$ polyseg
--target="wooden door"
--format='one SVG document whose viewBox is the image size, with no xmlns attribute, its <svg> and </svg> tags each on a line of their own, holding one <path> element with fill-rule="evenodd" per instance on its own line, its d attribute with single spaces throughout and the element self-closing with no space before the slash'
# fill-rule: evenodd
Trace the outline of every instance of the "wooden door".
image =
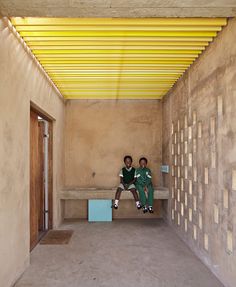
<svg viewBox="0 0 236 287">
<path fill-rule="evenodd" d="M 42 121 L 38 121 L 38 166 L 39 170 L 38 193 L 38 200 L 37 204 L 38 214 L 38 231 L 40 236 L 40 233 L 44 232 L 44 209 L 45 211 L 44 204 L 45 199 L 44 186 L 44 140 L 43 142 L 44 136 L 44 122 Z"/>
<path fill-rule="evenodd" d="M 35 112 L 31 111 L 30 114 L 30 250 L 32 250 L 37 243 L 38 241 L 38 231 L 39 227 L 38 216 L 38 205 L 39 185 L 40 177 L 39 160 L 38 139 L 39 135 L 38 120 L 38 116 Z"/>
<path fill-rule="evenodd" d="M 30 116 L 30 251 L 34 248 L 40 239 L 45 233 L 45 212 L 48 212 L 49 221 L 48 222 L 48 228 L 51 229 L 52 227 L 53 215 L 53 189 L 52 166 L 52 149 L 53 143 L 52 128 L 53 126 L 51 121 L 48 121 L 48 160 L 48 211 L 45 211 L 45 186 L 44 179 L 45 155 L 44 136 L 45 129 L 44 131 L 45 120 L 38 120 L 38 113 L 31 109 Z M 42 115 L 39 116 L 42 118 Z"/>
</svg>

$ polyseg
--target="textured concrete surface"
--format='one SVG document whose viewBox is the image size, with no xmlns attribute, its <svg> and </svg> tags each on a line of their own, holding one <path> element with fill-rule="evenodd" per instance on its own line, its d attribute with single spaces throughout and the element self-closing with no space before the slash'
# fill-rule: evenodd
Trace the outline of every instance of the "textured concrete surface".
<svg viewBox="0 0 236 287">
<path fill-rule="evenodd" d="M 71 100 L 66 102 L 65 135 L 65 186 L 64 197 L 68 191 L 68 196 L 70 196 L 70 189 L 80 188 L 92 188 L 107 189 L 116 188 L 119 183 L 119 171 L 124 166 L 123 157 L 127 154 L 132 155 L 134 162 L 134 166 L 137 167 L 139 158 L 143 156 L 147 157 L 153 174 L 153 184 L 156 186 L 162 186 L 162 179 L 160 169 L 162 154 L 161 155 L 162 135 L 162 109 L 160 101 L 148 100 L 120 100 L 122 101 L 110 100 L 97 101 L 95 100 Z M 80 218 L 86 218 L 88 211 L 84 208 L 84 203 L 80 204 L 66 201 L 65 209 L 66 217 L 70 214 Z M 138 212 L 134 209 L 132 201 L 124 201 L 122 210 L 125 212 L 119 212 L 120 215 L 130 217 L 138 216 Z M 159 202 L 157 208 L 160 216 Z"/>
<path fill-rule="evenodd" d="M 236 35 L 236 19 L 232 19 L 215 40 L 177 83 L 163 102 L 163 163 L 171 165 L 171 173 L 164 178 L 164 185 L 169 187 L 172 199 L 168 211 L 169 220 L 182 238 L 227 286 L 235 287 L 236 277 L 236 215 L 235 211 L 236 201 L 236 188 L 235 184 L 236 176 L 236 115 L 235 111 L 236 103 L 236 47 L 235 43 Z"/>
<path fill-rule="evenodd" d="M 53 185 L 55 194 L 57 189 L 61 188 L 62 175 L 63 143 L 64 104 L 59 98 L 52 86 L 47 80 L 31 57 L 24 49 L 20 42 L 0 19 L 0 137 L 1 141 L 0 148 L 0 245 L 0 287 L 9 287 L 21 275 L 28 263 L 29 259 L 29 185 L 30 181 L 29 176 L 29 151 L 30 103 L 33 103 L 57 121 L 54 122 L 54 134 L 53 171 L 54 178 Z M 54 195 L 54 224 L 60 222 L 58 211 L 57 197 Z"/>
<path fill-rule="evenodd" d="M 122 101 L 110 100 L 99 101 L 93 100 L 70 100 L 66 102 L 65 133 L 65 187 L 96 188 L 108 188 L 117 187 L 119 183 L 119 171 L 124 166 L 123 157 L 127 154 L 132 155 L 134 167 L 137 167 L 139 158 L 143 156 L 147 157 L 149 161 L 149 166 L 153 173 L 153 185 L 162 186 L 160 168 L 162 156 L 161 148 L 162 142 L 162 106 L 160 101 L 152 100 L 120 100 Z"/>
<path fill-rule="evenodd" d="M 87 209 L 88 204 L 87 199 L 115 199 L 115 190 L 107 190 L 85 189 L 75 189 L 73 190 L 65 190 L 61 192 L 59 196 L 62 200 L 61 201 L 63 213 L 63 218 L 69 218 L 86 219 L 88 218 Z M 113 218 L 143 218 L 143 213 L 137 210 L 135 203 L 133 199 L 133 195 L 128 191 L 123 191 L 121 197 L 120 205 L 118 210 L 113 210 Z M 154 200 L 154 206 L 155 214 L 147 214 L 144 218 L 158 218 L 162 216 L 161 200 Z M 160 188 L 155 190 L 154 195 L 154 199 L 165 199 L 166 202 L 169 198 L 169 189 Z"/>
<path fill-rule="evenodd" d="M 86 200 L 67 200 L 63 202 L 62 203 L 62 209 L 64 210 L 63 217 L 63 218 L 68 219 L 88 219 L 88 201 Z M 118 210 L 113 210 L 112 217 L 116 219 L 122 219 L 122 218 L 126 219 L 143 218 L 143 214 L 142 210 L 137 210 L 134 200 L 128 200 L 122 199 L 119 204 L 119 206 Z M 148 214 L 150 213 L 145 214 L 145 219 L 150 219 L 163 217 L 162 216 L 161 200 L 154 200 L 154 204 L 153 207 L 155 212 L 152 214 Z"/>
<path fill-rule="evenodd" d="M 195 256 L 162 220 L 126 220 L 118 220 L 111 223 L 93 223 L 81 222 L 64 224 L 61 228 L 73 229 L 75 231 L 69 244 L 64 246 L 46 246 L 40 245 L 36 247 L 31 256 L 31 265 L 20 280 L 14 287 L 66 287 L 90 287 L 94 286 L 99 287 L 104 286 L 122 287 L 120 286 L 133 287 L 200 287 L 224 287 L 214 276 Z"/>
<path fill-rule="evenodd" d="M 38 0 L 0 0 L 0 11 L 3 16 L 18 16 L 61 17 L 231 17 L 236 15 L 236 2 L 233 0 L 218 0 L 208 1 L 202 0 L 198 1 L 190 0 L 171 0 L 167 1 L 157 0 L 149 1 L 151 0 L 91 0 L 87 1 L 79 0 Z"/>
</svg>

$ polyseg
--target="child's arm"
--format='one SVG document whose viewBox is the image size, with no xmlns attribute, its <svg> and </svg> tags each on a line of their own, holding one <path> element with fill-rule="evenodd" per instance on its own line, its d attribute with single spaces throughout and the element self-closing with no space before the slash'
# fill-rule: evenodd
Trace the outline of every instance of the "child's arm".
<svg viewBox="0 0 236 287">
<path fill-rule="evenodd" d="M 152 176 L 151 171 L 149 168 L 148 171 L 146 173 L 146 185 L 150 185 L 148 184 L 152 183 Z"/>
<path fill-rule="evenodd" d="M 120 183 L 124 185 L 123 176 L 123 172 L 121 168 L 119 175 L 120 179 Z"/>
<path fill-rule="evenodd" d="M 134 177 L 135 182 L 136 182 L 140 185 L 144 186 L 145 184 L 144 180 L 143 179 L 139 173 L 135 171 L 135 179 Z"/>
</svg>

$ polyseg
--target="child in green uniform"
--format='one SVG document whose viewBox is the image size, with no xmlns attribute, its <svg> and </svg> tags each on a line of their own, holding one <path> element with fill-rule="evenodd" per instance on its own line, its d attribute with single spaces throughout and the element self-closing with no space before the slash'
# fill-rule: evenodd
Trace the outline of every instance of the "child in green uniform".
<svg viewBox="0 0 236 287">
<path fill-rule="evenodd" d="M 135 184 L 137 189 L 139 193 L 140 200 L 143 208 L 143 212 L 145 213 L 149 211 L 151 213 L 153 213 L 153 198 L 154 188 L 153 190 L 151 171 L 147 166 L 147 160 L 145 157 L 141 157 L 139 161 L 140 167 L 136 169 L 135 176 L 136 180 Z M 149 197 L 146 197 L 145 190 L 147 190 L 148 196 Z"/>
<path fill-rule="evenodd" d="M 133 194 L 135 202 L 136 202 L 136 206 L 139 210 L 141 208 L 141 204 L 140 204 L 134 183 L 135 181 L 135 169 L 136 168 L 132 167 L 132 157 L 127 155 L 124 158 L 125 167 L 122 168 L 119 175 L 120 177 L 120 184 L 116 192 L 114 204 L 111 206 L 116 209 L 118 208 L 118 206 L 120 197 L 123 190 L 129 190 Z"/>
</svg>

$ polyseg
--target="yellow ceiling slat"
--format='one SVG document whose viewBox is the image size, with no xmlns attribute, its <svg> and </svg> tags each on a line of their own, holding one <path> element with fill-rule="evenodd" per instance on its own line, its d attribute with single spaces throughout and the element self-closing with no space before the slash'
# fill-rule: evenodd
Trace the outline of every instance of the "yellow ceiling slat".
<svg viewBox="0 0 236 287">
<path fill-rule="evenodd" d="M 173 26 L 178 25 L 196 25 L 213 26 L 211 25 L 218 26 L 222 26 L 226 25 L 226 18 L 141 18 L 137 19 L 129 18 L 125 19 L 125 18 L 69 18 L 37 18 L 29 17 L 25 18 L 19 17 L 10 18 L 13 25 L 66 25 L 70 26 L 79 25 L 110 25 L 108 26 L 116 25 L 120 26 L 131 25 L 140 25 L 144 26 L 149 25 L 147 26 L 154 25 L 169 25 Z"/>
<path fill-rule="evenodd" d="M 195 51 L 189 50 L 172 50 L 174 49 L 164 50 L 160 49 L 160 50 L 137 49 L 133 50 L 129 49 L 130 50 L 118 49 L 109 49 L 105 50 L 97 49 L 82 49 L 78 50 L 66 49 L 61 49 L 53 50 L 49 49 L 41 50 L 32 49 L 32 51 L 35 55 L 48 54 L 77 54 L 107 54 L 117 54 L 122 56 L 124 54 L 195 54 L 193 55 L 198 54 L 202 52 L 201 50 L 193 50 Z"/>
<path fill-rule="evenodd" d="M 88 92 L 94 93 L 98 92 L 100 93 L 104 92 L 105 93 L 109 93 L 109 91 L 113 91 L 115 89 L 113 88 L 109 88 L 109 87 L 107 88 L 99 88 L 101 89 L 95 88 L 88 88 L 84 89 L 80 88 L 61 88 L 61 91 L 67 93 L 90 93 Z M 142 88 L 136 89 L 138 88 L 133 88 L 129 89 L 129 88 L 122 89 L 119 85 L 116 85 L 115 88 L 119 86 L 119 91 L 122 93 L 151 93 L 167 91 L 169 89 L 167 88 L 152 88 L 146 89 L 147 88 Z"/>
<path fill-rule="evenodd" d="M 120 76 L 114 75 L 109 75 L 109 77 L 106 75 L 90 75 L 86 77 L 87 76 L 84 77 L 72 76 L 56 75 L 56 76 L 52 74 L 53 75 L 50 75 L 55 82 L 55 83 L 58 82 L 78 82 L 79 79 L 97 79 L 97 81 L 104 80 L 102 79 L 113 80 L 122 80 L 122 81 L 126 79 L 128 80 L 132 80 L 136 79 L 138 81 L 142 81 L 143 79 L 147 80 L 154 79 L 152 80 L 157 81 L 159 80 L 163 82 L 165 81 L 165 80 L 169 82 L 170 81 L 176 80 L 179 78 L 175 76 L 166 76 L 168 75 L 162 76 L 149 76 L 147 77 L 139 75 L 132 75 L 126 76 L 118 75 Z"/>
<path fill-rule="evenodd" d="M 126 69 L 125 72 L 121 72 L 117 69 L 113 69 L 109 70 L 110 69 L 98 70 L 75 70 L 77 69 L 71 70 L 67 70 L 51 69 L 47 69 L 48 73 L 52 74 L 56 74 L 61 75 L 61 74 L 66 75 L 83 75 L 88 74 L 93 75 L 110 73 L 108 74 L 112 75 L 116 74 L 118 75 L 122 74 L 123 75 L 135 74 L 136 75 L 147 75 L 145 74 L 152 75 L 178 75 L 184 72 L 182 71 L 184 70 L 165 70 L 151 69 L 153 70 L 148 69 L 138 70 L 139 69 L 133 70 L 134 69 L 130 70 Z"/>
<path fill-rule="evenodd" d="M 120 66 L 102 66 L 104 67 L 98 66 L 92 66 L 86 67 L 88 66 L 83 67 L 79 66 L 80 67 L 73 66 L 75 67 L 47 66 L 43 65 L 44 69 L 47 69 L 47 71 L 83 71 L 90 70 L 88 71 L 95 70 L 101 71 L 104 70 L 111 70 L 118 71 L 120 70 Z M 128 71 L 133 70 L 139 70 L 143 71 L 147 70 L 156 71 L 175 71 L 182 72 L 186 70 L 186 67 L 168 67 L 162 66 L 164 67 L 156 66 L 157 67 L 153 66 L 128 66 L 124 65 L 123 67 L 123 71 L 124 69 Z"/>
<path fill-rule="evenodd" d="M 59 50 L 109 50 L 111 51 L 116 50 L 121 50 L 125 51 L 134 50 L 151 50 L 149 51 L 156 50 L 166 50 L 164 51 L 173 50 L 182 50 L 180 51 L 189 50 L 195 50 L 193 51 L 199 50 L 203 50 L 206 48 L 203 46 L 185 46 L 187 47 L 181 46 L 141 46 L 143 45 L 137 46 L 121 46 L 123 45 L 117 46 L 110 46 L 112 47 L 106 46 L 98 46 L 94 47 L 88 46 L 33 46 L 32 44 L 31 48 L 33 51 L 38 50 L 43 50 L 41 51 L 48 50 L 54 50 L 52 51 Z"/>
<path fill-rule="evenodd" d="M 161 59 L 157 60 L 153 59 L 149 60 L 150 59 L 126 59 L 125 63 L 123 63 L 121 59 L 93 59 L 89 58 L 87 59 L 65 59 L 67 60 L 53 59 L 47 60 L 43 59 L 39 62 L 42 64 L 53 64 L 53 65 L 57 64 L 61 65 L 62 64 L 67 65 L 71 64 L 76 65 L 78 64 L 83 65 L 93 65 L 104 64 L 108 65 L 113 64 L 122 64 L 120 63 L 126 64 L 130 64 L 141 65 L 145 64 L 166 65 L 188 65 L 192 63 L 192 59 L 188 60 L 179 59 L 175 60 L 173 58 L 171 59 Z"/>
<path fill-rule="evenodd" d="M 23 37 L 27 36 L 36 37 L 41 36 L 52 37 L 56 36 L 73 37 L 75 36 L 80 37 L 90 36 L 102 37 L 106 36 L 113 37 L 157 37 L 172 37 L 204 37 L 202 36 L 209 37 L 214 37 L 216 36 L 216 32 L 212 31 L 189 31 L 191 32 L 185 31 L 36 31 L 38 32 L 31 31 L 25 32 L 19 32 L 19 34 Z"/>
<path fill-rule="evenodd" d="M 140 84 L 141 83 L 145 83 L 147 78 L 150 77 L 155 77 L 157 78 L 156 81 L 165 79 L 170 81 L 171 82 L 177 79 L 178 79 L 181 74 L 182 73 L 178 74 L 166 74 L 158 75 L 152 74 L 146 75 L 140 74 L 136 75 L 132 74 L 130 75 L 124 74 L 120 76 L 117 74 L 106 76 L 107 79 L 112 79 L 115 81 L 121 77 L 120 79 L 122 80 L 122 76 L 126 78 L 132 79 L 135 78 L 139 79 Z M 68 75 L 63 74 L 56 76 L 55 75 L 55 74 L 49 72 L 51 78 L 52 77 L 55 81 L 56 82 L 61 82 L 59 81 L 64 80 L 68 79 L 68 81 L 73 80 L 76 82 L 76 76 L 77 78 L 79 77 L 82 79 L 86 78 L 86 75 L 70 74 L 66 74 Z M 99 81 L 105 79 L 105 77 L 103 76 L 99 76 L 96 74 L 94 74 L 90 76 L 93 77 L 98 77 L 99 79 L 98 78 Z"/>
<path fill-rule="evenodd" d="M 163 64 L 149 64 L 145 63 L 141 64 L 130 64 L 119 62 L 121 63 L 109 64 L 105 64 L 101 63 L 97 64 L 91 63 L 76 64 L 72 63 L 62 64 L 59 63 L 43 64 L 43 67 L 48 69 L 53 68 L 70 68 L 74 69 L 81 68 L 85 69 L 90 68 L 102 68 L 106 67 L 110 69 L 111 68 L 120 68 L 122 64 L 123 69 L 124 68 L 128 68 L 127 69 L 132 67 L 135 68 L 147 68 L 145 67 L 154 68 L 160 68 L 171 69 L 175 68 L 186 69 L 187 66 L 188 68 L 188 64 L 167 64 L 169 63 Z"/>
<path fill-rule="evenodd" d="M 142 94 L 140 95 L 119 95 L 118 93 L 114 95 L 104 95 L 102 94 L 98 96 L 96 95 L 92 95 L 88 94 L 84 95 L 64 95 L 64 98 L 67 100 L 79 100 L 77 99 L 84 100 L 113 100 L 111 99 L 118 100 L 161 100 L 166 93 L 164 93 L 152 96 L 153 95 L 147 96 Z"/>
<path fill-rule="evenodd" d="M 47 68 L 48 73 L 49 72 L 58 73 L 73 73 L 77 72 L 79 73 L 84 71 L 86 73 L 90 73 L 97 72 L 95 73 L 102 72 L 101 73 L 105 71 L 110 73 L 115 72 L 120 73 L 120 67 L 115 68 L 113 67 L 104 67 L 102 70 L 100 67 L 90 68 L 92 67 L 84 68 L 61 68 L 55 67 L 57 68 Z M 152 68 L 146 67 L 147 68 L 138 67 L 136 68 L 132 67 L 126 68 L 128 67 L 123 67 L 127 73 L 131 71 L 138 72 L 140 73 L 150 71 L 150 72 L 167 73 L 173 74 L 173 73 L 177 74 L 181 73 L 187 69 L 176 69 L 171 68 L 167 69 L 160 69 L 153 67 Z"/>
<path fill-rule="evenodd" d="M 144 90 L 143 92 L 139 90 L 130 90 L 132 91 L 127 90 L 123 91 L 124 90 L 111 89 L 113 90 L 84 90 L 72 92 L 65 92 L 64 94 L 67 96 L 72 95 L 70 96 L 77 95 L 86 95 L 84 94 L 91 95 L 99 95 L 99 94 L 104 96 L 105 95 L 117 95 L 115 94 L 124 95 L 129 95 L 133 96 L 142 95 L 145 97 L 146 96 L 152 95 L 153 96 L 160 95 L 166 92 L 168 90 L 160 91 L 154 91 L 156 90 L 150 91 L 146 91 Z"/>
<path fill-rule="evenodd" d="M 153 37 L 148 36 L 126 37 L 125 36 L 119 37 L 112 37 L 108 36 L 100 37 L 93 36 L 81 37 L 56 36 L 54 35 L 53 37 L 41 36 L 35 35 L 37 36 L 24 36 L 24 40 L 27 42 L 31 42 L 32 41 L 36 42 L 43 41 L 47 43 L 50 41 L 61 41 L 66 42 L 71 41 L 93 41 L 93 44 L 90 44 L 93 46 L 95 43 L 103 41 L 108 41 L 115 44 L 116 45 L 117 40 L 118 41 L 127 41 L 131 42 L 138 41 L 147 42 L 145 41 L 156 42 L 156 41 L 163 42 L 169 41 L 178 42 L 186 42 L 186 41 L 190 43 L 193 42 L 211 42 L 213 39 L 213 37 L 207 37 L 202 35 L 197 37 L 181 36 L 176 37 L 176 36 L 168 36 L 163 37 L 159 36 Z"/>
<path fill-rule="evenodd" d="M 168 47 L 172 46 L 179 47 L 183 46 L 186 47 L 195 47 L 197 46 L 204 47 L 208 45 L 208 41 L 153 41 L 146 41 L 142 41 L 120 40 L 119 41 L 111 40 L 100 40 L 96 41 L 96 47 L 103 46 L 111 46 L 111 48 L 115 46 L 120 46 L 124 47 L 129 46 L 136 46 L 161 47 L 163 46 Z M 38 41 L 26 41 L 27 45 L 31 47 L 31 48 L 36 47 L 43 47 L 52 46 L 56 47 L 65 46 L 84 46 L 89 47 L 94 46 L 94 41 L 84 40 L 70 40 L 64 41 L 62 40 L 60 41 L 51 39 L 47 41 L 46 40 Z"/>
<path fill-rule="evenodd" d="M 146 18 L 140 19 L 94 18 L 23 18 L 16 17 L 11 19 L 13 25 L 29 47 L 44 69 L 66 99 L 161 99 L 189 67 L 200 55 L 223 27 L 227 24 L 227 19 L 223 18 Z"/>
<path fill-rule="evenodd" d="M 144 83 L 148 85 L 157 84 L 163 85 L 165 84 L 169 85 L 173 83 L 175 81 L 175 77 L 174 79 L 168 79 L 161 77 L 156 78 L 152 77 L 143 79 L 139 77 L 137 78 L 133 77 L 129 77 L 123 78 L 121 83 L 120 78 L 118 77 L 113 77 L 109 78 L 103 77 L 95 77 L 89 76 L 91 77 L 81 78 L 74 78 L 76 79 L 70 78 L 54 77 L 54 83 L 58 85 L 58 86 L 63 85 L 76 85 L 74 84 L 80 85 L 85 84 L 89 86 L 96 83 L 100 85 L 107 84 L 113 84 L 120 81 L 120 84 L 139 84 Z"/>
<path fill-rule="evenodd" d="M 171 27 L 171 32 L 172 31 L 181 31 L 185 32 L 190 31 L 204 31 L 208 32 L 215 31 L 220 31 L 222 27 L 218 26 L 188 26 L 190 25 L 182 26 L 172 26 L 174 27 L 167 26 L 169 25 L 163 26 L 121 26 L 123 27 L 117 26 L 106 26 L 108 25 L 90 26 L 52 26 L 54 25 L 48 26 L 31 26 L 25 25 L 27 26 L 15 26 L 19 33 L 20 32 L 31 32 L 29 31 L 38 32 L 44 32 L 48 31 L 52 32 L 57 31 L 63 32 L 65 31 L 68 33 L 76 31 L 78 32 L 85 31 L 89 33 L 102 31 L 102 32 L 106 31 L 114 33 L 119 32 L 123 32 L 121 33 L 128 31 L 128 32 L 132 30 L 132 32 L 138 31 L 138 33 L 140 33 L 144 31 L 152 32 L 165 32 L 165 31 L 169 32 Z"/>
<path fill-rule="evenodd" d="M 41 54 L 39 55 L 35 55 L 39 61 L 47 59 L 63 60 L 76 59 L 74 60 L 82 59 L 80 60 L 91 59 L 89 60 L 96 59 L 104 59 L 102 60 L 109 59 L 118 59 L 124 62 L 128 59 L 138 60 L 139 59 L 145 60 L 145 59 L 149 60 L 153 59 L 154 60 L 171 60 L 188 61 L 188 60 L 192 62 L 195 60 L 198 55 L 194 54 L 177 54 L 173 55 L 169 54 L 133 54 L 123 55 L 122 57 L 118 54 L 78 54 L 43 54 L 45 55 Z"/>
<path fill-rule="evenodd" d="M 138 83 L 136 82 L 128 84 L 126 83 L 120 83 L 117 81 L 118 82 L 113 81 L 115 82 L 102 82 L 102 84 L 95 82 L 97 83 L 90 83 L 89 87 L 92 89 L 99 89 L 103 88 L 106 89 L 117 86 L 117 83 L 119 83 L 119 87 L 122 89 L 135 89 L 151 89 L 156 88 L 154 89 L 161 88 L 169 88 L 170 84 L 169 83 L 165 84 L 161 83 L 152 83 L 140 82 Z M 68 89 L 85 89 L 88 87 L 88 83 L 84 82 L 86 83 L 72 84 L 57 84 L 57 88 L 58 86 L 61 90 Z"/>
<path fill-rule="evenodd" d="M 88 73 L 71 72 L 65 73 L 67 72 L 53 72 L 49 71 L 48 74 L 51 76 L 55 76 L 55 75 L 63 77 L 69 77 L 74 76 L 81 77 L 85 77 L 89 75 L 94 76 L 101 76 L 105 77 L 118 76 L 122 76 L 120 75 L 127 76 L 146 77 L 154 76 L 158 77 L 159 76 L 173 77 L 177 77 L 181 75 L 181 73 L 171 72 L 167 71 L 169 72 L 163 73 L 165 72 L 160 73 L 156 73 L 148 71 L 147 73 L 143 73 L 146 71 L 142 71 L 135 74 L 133 70 L 132 73 L 124 72 L 126 73 L 121 73 L 114 71 L 115 72 L 109 71 L 103 72 L 91 72 L 93 73 L 87 72 Z"/>
</svg>

